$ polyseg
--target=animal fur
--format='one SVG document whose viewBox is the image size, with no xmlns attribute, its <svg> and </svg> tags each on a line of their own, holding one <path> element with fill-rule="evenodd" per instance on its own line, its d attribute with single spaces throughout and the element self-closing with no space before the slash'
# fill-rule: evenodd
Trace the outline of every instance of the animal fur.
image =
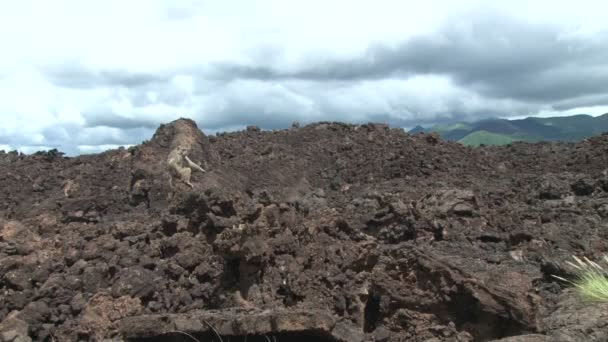
<svg viewBox="0 0 608 342">
<path fill-rule="evenodd" d="M 192 168 L 201 172 L 207 172 L 202 167 L 195 163 L 187 156 L 188 148 L 182 146 L 178 146 L 169 153 L 167 160 L 167 165 L 170 177 L 169 182 L 172 189 L 175 186 L 174 181 L 176 180 L 181 181 L 194 189 L 194 187 L 191 181 Z"/>
</svg>

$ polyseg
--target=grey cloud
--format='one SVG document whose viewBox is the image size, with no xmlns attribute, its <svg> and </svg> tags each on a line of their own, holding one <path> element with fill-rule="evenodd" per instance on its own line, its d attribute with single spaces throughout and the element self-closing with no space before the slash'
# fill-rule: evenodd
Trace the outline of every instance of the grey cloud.
<svg viewBox="0 0 608 342">
<path fill-rule="evenodd" d="M 55 148 L 69 156 L 79 155 L 83 152 L 78 146 L 88 146 L 87 151 L 96 151 L 100 152 L 108 148 L 106 146 L 125 146 L 139 144 L 143 141 L 150 138 L 154 132 L 154 129 L 147 129 L 139 128 L 122 130 L 121 133 L 116 135 L 105 132 L 97 132 L 80 128 L 78 134 L 56 134 L 57 130 L 63 129 L 56 127 L 52 129 L 53 133 L 46 131 L 43 134 L 45 137 L 44 141 L 39 143 L 32 143 L 29 137 L 16 135 L 8 137 L 6 136 L 0 137 L 3 142 L 0 145 L 5 145 L 10 146 L 9 150 L 18 149 L 28 153 L 32 153 L 38 151 L 49 150 Z"/>
<path fill-rule="evenodd" d="M 46 150 L 55 148 L 69 155 L 75 155 L 80 153 L 71 140 L 62 138 L 58 139 L 49 139 L 45 138 L 42 142 L 33 143 L 31 137 L 22 135 L 17 132 L 12 132 L 10 133 L 0 135 L 0 145 L 5 145 L 10 146 L 10 150 L 17 149 L 26 153 L 30 153 L 42 150 Z M 55 127 L 52 131 L 56 133 L 64 130 L 60 127 Z"/>
<path fill-rule="evenodd" d="M 306 115 L 315 114 L 314 104 L 311 99 L 286 85 L 271 84 L 262 82 L 249 82 L 245 81 L 229 83 L 198 99 L 201 107 L 199 111 L 200 125 L 209 129 L 216 129 L 228 126 L 237 126 L 250 124 L 260 126 L 267 129 L 272 129 L 288 127 L 292 122 L 305 119 Z"/>
<path fill-rule="evenodd" d="M 45 150 L 56 148 L 70 156 L 77 155 L 83 152 L 77 147 L 80 145 L 85 145 L 89 146 L 94 150 L 96 146 L 114 145 L 119 146 L 138 144 L 151 137 L 157 126 L 153 128 L 141 127 L 135 127 L 129 128 L 124 126 L 120 129 L 108 127 L 83 127 L 77 124 L 60 124 L 40 131 L 43 137 L 42 141 L 33 143 L 30 137 L 18 133 L 4 134 L 0 135 L 0 145 L 8 145 L 15 149 L 19 148 L 29 153 L 41 150 Z"/>
<path fill-rule="evenodd" d="M 142 127 L 116 129 L 109 127 L 80 127 L 76 128 L 67 126 L 55 127 L 41 131 L 44 137 L 44 144 L 49 145 L 56 145 L 68 141 L 72 144 L 77 145 L 110 145 L 131 144 L 141 142 L 153 129 Z"/>
<path fill-rule="evenodd" d="M 92 88 L 112 86 L 120 86 L 130 88 L 143 86 L 156 83 L 167 82 L 171 76 L 163 73 L 147 73 L 133 72 L 121 69 L 105 70 L 96 70 L 88 68 L 77 62 L 43 67 L 41 70 L 44 76 L 53 84 L 57 86 L 68 88 L 88 89 Z"/>
<path fill-rule="evenodd" d="M 184 115 L 192 117 L 206 133 L 239 129 L 251 123 L 265 129 L 285 128 L 295 121 L 304 124 L 315 121 L 342 121 L 354 123 L 383 122 L 395 127 L 409 127 L 496 117 L 532 114 L 552 106 L 559 110 L 608 104 L 608 33 L 599 33 L 593 39 L 563 35 L 559 28 L 543 24 L 534 24 L 500 16 L 483 14 L 470 18 L 455 18 L 434 35 L 415 37 L 392 46 L 377 44 L 370 46 L 363 54 L 342 59 L 308 58 L 296 67 L 283 63 L 286 55 L 280 48 L 261 46 L 246 53 L 249 64 L 221 63 L 202 66 L 188 66 L 172 72 L 154 74 L 91 70 L 78 64 L 57 66 L 45 69 L 45 75 L 56 85 L 73 88 L 115 87 L 121 89 L 95 107 L 82 110 L 84 129 L 56 128 L 44 132 L 44 144 L 74 150 L 74 145 L 83 144 L 96 146 L 137 144 L 151 136 L 161 122 Z M 132 111 L 128 117 L 115 112 L 109 102 L 125 99 L 131 103 Z M 171 81 L 178 74 L 193 77 L 193 91 L 182 89 Z M 444 82 L 416 83 L 419 77 L 448 79 Z M 82 134 L 69 135 L 76 130 L 82 130 Z"/>
<path fill-rule="evenodd" d="M 522 74 L 514 75 L 501 81 L 481 85 L 476 88 L 481 88 L 482 92 L 490 95 L 523 99 L 523 100 L 540 103 L 551 103 L 561 101 L 565 99 L 574 99 L 591 95 L 607 94 L 608 90 L 608 63 L 604 66 L 588 66 L 583 61 L 578 65 L 564 65 L 543 71 L 526 74 Z"/>
<path fill-rule="evenodd" d="M 85 127 L 107 127 L 125 129 L 143 128 L 148 129 L 153 129 L 157 127 L 158 123 L 144 116 L 128 118 L 128 117 L 121 116 L 115 113 L 109 108 L 98 107 L 93 110 L 86 111 L 82 114 L 85 121 Z"/>
<path fill-rule="evenodd" d="M 411 38 L 394 47 L 377 44 L 368 48 L 364 54 L 340 60 L 313 60 L 303 67 L 290 70 L 279 69 L 269 64 L 217 64 L 206 76 L 218 79 L 254 79 L 272 81 L 299 79 L 319 81 L 340 80 L 349 82 L 390 78 L 408 78 L 419 74 L 446 75 L 462 86 L 489 97 L 518 99 L 526 101 L 540 103 L 593 94 L 600 94 L 608 91 L 608 32 L 598 33 L 592 40 L 588 37 L 564 36 L 560 28 L 545 24 L 536 24 L 498 15 L 485 13 L 476 16 L 461 24 L 463 18 L 452 18 L 454 22 L 448 23 L 437 34 Z"/>
<path fill-rule="evenodd" d="M 178 106 L 187 105 L 191 99 L 191 94 L 189 92 L 174 85 L 169 82 L 162 83 L 149 84 L 141 87 L 128 89 L 126 96 L 134 106 L 143 107 L 141 106 L 150 105 L 156 103 L 162 103 L 173 106 Z M 149 98 L 148 93 L 154 93 L 156 97 L 154 101 Z"/>
<path fill-rule="evenodd" d="M 294 120 L 304 124 L 316 121 L 340 121 L 353 123 L 384 122 L 394 127 L 409 127 L 419 124 L 477 119 L 527 111 L 527 104 L 471 98 L 471 93 L 456 87 L 443 88 L 440 81 L 433 90 L 434 94 L 419 93 L 416 84 L 403 84 L 411 81 L 400 81 L 382 80 L 366 82 L 343 82 L 284 81 L 276 82 L 242 80 L 225 83 L 204 84 L 202 92 L 194 94 L 186 102 L 178 101 L 176 105 L 158 102 L 168 113 L 145 114 L 149 104 L 142 95 L 156 88 L 148 86 L 115 93 L 116 99 L 105 99 L 108 103 L 123 97 L 143 99 L 139 102 L 135 100 L 128 117 L 115 112 L 112 107 L 102 104 L 83 111 L 84 125 L 57 125 L 44 130 L 41 145 L 56 147 L 70 155 L 82 153 L 78 145 L 87 145 L 87 151 L 93 151 L 96 145 L 101 149 L 105 146 L 137 144 L 151 137 L 158 125 L 176 118 L 187 111 L 187 116 L 193 118 L 206 133 L 235 130 L 250 124 L 257 125 L 264 129 L 277 129 L 289 127 Z M 8 142 L 12 146 L 31 145 L 24 136 Z"/>
<path fill-rule="evenodd" d="M 306 123 L 314 121 L 342 121 L 354 123 L 377 122 L 384 122 L 396 127 L 441 121 L 466 120 L 502 116 L 529 111 L 531 107 L 524 103 L 496 100 L 470 99 L 471 95 L 462 89 L 454 88 L 443 89 L 437 88 L 437 99 L 432 96 L 422 97 L 414 85 L 400 90 L 384 91 L 399 86 L 382 80 L 359 84 L 332 84 L 284 80 L 278 83 L 259 81 L 236 81 L 219 88 L 212 94 L 201 97 L 197 100 L 199 107 L 196 118 L 202 127 L 213 130 L 223 127 L 254 124 L 266 129 L 285 128 L 295 121 Z"/>
<path fill-rule="evenodd" d="M 206 5 L 204 1 L 200 0 L 191 0 L 185 3 L 178 1 L 173 2 L 168 5 L 164 12 L 165 17 L 170 20 L 181 20 L 188 19 L 194 17 L 202 12 L 206 9 Z"/>
<path fill-rule="evenodd" d="M 570 110 L 577 108 L 586 107 L 603 106 L 608 105 L 608 94 L 597 94 L 593 95 L 583 96 L 558 102 L 552 106 L 555 110 L 562 111 Z"/>
<path fill-rule="evenodd" d="M 157 84 L 127 89 L 113 94 L 114 96 L 109 98 L 105 101 L 88 108 L 83 109 L 81 114 L 85 121 L 85 127 L 91 127 L 104 126 L 118 128 L 134 128 L 138 127 L 151 128 L 157 127 L 159 123 L 158 114 L 165 118 L 178 113 L 178 111 L 191 105 L 192 97 L 189 93 L 175 87 L 168 83 L 161 84 Z M 111 101 L 128 100 L 132 108 L 128 116 L 120 115 L 109 105 Z M 164 113 L 159 113 L 155 116 L 145 114 L 145 109 L 151 106 L 164 106 L 166 109 Z M 152 92 L 156 97 L 152 100 L 149 95 Z"/>
</svg>

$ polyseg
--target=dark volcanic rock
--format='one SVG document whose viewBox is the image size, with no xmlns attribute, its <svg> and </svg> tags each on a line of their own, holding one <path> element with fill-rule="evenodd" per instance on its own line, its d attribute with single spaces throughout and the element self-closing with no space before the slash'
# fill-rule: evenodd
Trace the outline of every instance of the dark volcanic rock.
<svg viewBox="0 0 608 342">
<path fill-rule="evenodd" d="M 539 187 L 539 198 L 547 200 L 553 200 L 562 198 L 567 192 L 566 183 L 554 177 L 547 176 L 541 183 Z"/>
<path fill-rule="evenodd" d="M 278 340 L 387 341 L 577 341 L 606 339 L 604 307 L 588 305 L 563 288 L 552 276 L 573 277 L 563 262 L 573 254 L 598 259 L 608 250 L 607 150 L 608 134 L 576 143 L 515 144 L 475 149 L 444 141 L 435 135 L 410 135 L 382 124 L 352 125 L 327 122 L 283 130 L 265 131 L 252 127 L 247 130 L 206 137 L 191 120 L 179 120 L 160 127 L 150 141 L 136 147 L 67 159 L 55 153 L 28 156 L 15 153 L 0 154 L 0 317 L 0 339 L 62 341 L 177 337 L 168 333 L 179 329 L 204 341 L 212 338 L 209 324 L 235 341 L 246 335 L 264 340 L 264 335 Z M 169 187 L 165 163 L 169 152 L 178 146 L 187 146 L 189 157 L 208 171 L 191 175 L 194 187 Z"/>
<path fill-rule="evenodd" d="M 152 271 L 139 267 L 130 267 L 122 270 L 118 273 L 112 287 L 112 292 L 115 297 L 126 295 L 133 297 L 136 297 L 144 299 L 148 298 L 154 293 L 155 287 L 155 275 Z"/>
<path fill-rule="evenodd" d="M 578 196 L 587 196 L 592 194 L 595 188 L 592 180 L 583 178 L 581 178 L 571 185 L 571 188 L 574 193 Z"/>
</svg>

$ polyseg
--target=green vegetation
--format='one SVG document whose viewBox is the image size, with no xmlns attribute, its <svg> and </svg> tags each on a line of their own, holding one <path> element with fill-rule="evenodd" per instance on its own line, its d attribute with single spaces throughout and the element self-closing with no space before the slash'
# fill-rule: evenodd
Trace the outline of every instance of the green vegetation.
<svg viewBox="0 0 608 342">
<path fill-rule="evenodd" d="M 567 262 L 568 264 L 576 269 L 577 273 L 577 278 L 572 281 L 556 276 L 554 277 L 572 284 L 583 299 L 588 301 L 599 302 L 608 302 L 608 278 L 606 278 L 606 271 L 598 264 L 586 258 L 580 259 L 574 256 L 576 263 Z M 604 255 L 604 261 L 608 262 L 608 257 Z"/>
<path fill-rule="evenodd" d="M 493 133 L 486 131 L 476 131 L 457 141 L 463 144 L 468 146 L 472 146 L 476 147 L 482 144 L 487 145 L 504 145 L 509 144 L 517 140 L 506 135 Z"/>
<path fill-rule="evenodd" d="M 562 117 L 555 117 L 541 118 L 531 117 L 517 120 L 495 119 L 487 119 L 471 123 L 459 122 L 452 124 L 434 126 L 426 129 L 418 126 L 411 130 L 411 133 L 426 132 L 437 132 L 444 140 L 457 141 L 470 146 L 489 145 L 503 145 L 515 141 L 535 142 L 542 141 L 578 141 L 608 131 L 608 113 L 597 117 L 586 115 L 577 115 Z"/>
<path fill-rule="evenodd" d="M 431 128 L 431 130 L 440 133 L 447 132 L 459 129 L 468 130 L 469 130 L 473 127 L 470 124 L 462 122 L 452 124 L 448 125 L 436 125 Z"/>
</svg>

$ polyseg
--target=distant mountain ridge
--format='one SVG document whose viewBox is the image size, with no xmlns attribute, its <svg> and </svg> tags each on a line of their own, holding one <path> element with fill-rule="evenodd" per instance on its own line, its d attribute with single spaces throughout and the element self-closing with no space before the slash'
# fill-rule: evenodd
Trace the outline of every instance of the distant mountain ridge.
<svg viewBox="0 0 608 342">
<path fill-rule="evenodd" d="M 537 117 L 530 117 L 523 119 L 512 120 L 495 118 L 482 120 L 470 123 L 466 122 L 461 122 L 445 125 L 437 125 L 427 128 L 417 126 L 410 130 L 410 134 L 422 132 L 437 132 L 444 140 L 455 141 L 471 146 L 488 145 L 503 145 L 518 141 L 530 142 L 549 141 L 576 141 L 600 134 L 608 131 L 608 113 L 595 117 L 584 114 L 570 116 L 541 118 Z"/>
</svg>

